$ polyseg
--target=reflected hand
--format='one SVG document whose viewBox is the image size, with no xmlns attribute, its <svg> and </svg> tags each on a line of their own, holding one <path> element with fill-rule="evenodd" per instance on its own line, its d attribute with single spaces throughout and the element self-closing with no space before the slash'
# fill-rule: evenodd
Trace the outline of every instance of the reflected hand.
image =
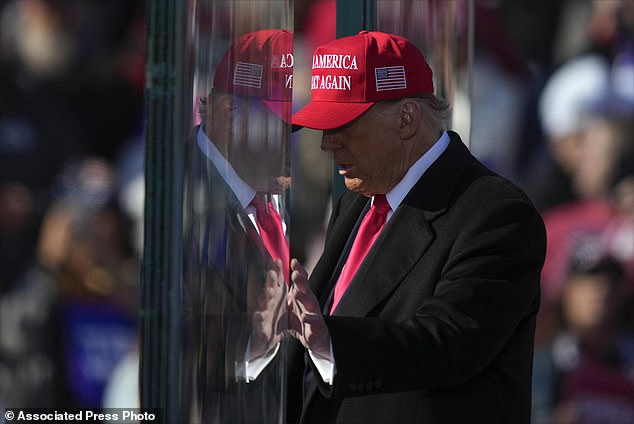
<svg viewBox="0 0 634 424">
<path fill-rule="evenodd" d="M 305 348 L 310 349 L 313 353 L 326 359 L 330 358 L 330 338 L 328 328 L 325 323 L 318 300 L 308 285 L 308 276 L 306 271 L 296 258 L 291 261 L 291 279 L 293 284 L 287 297 L 288 319 L 288 333 L 299 340 Z"/>
<path fill-rule="evenodd" d="M 284 300 L 287 293 L 287 287 L 284 281 L 284 276 L 282 270 L 282 261 L 278 259 L 275 264 L 277 269 L 267 271 L 265 284 L 261 292 L 258 296 L 255 310 L 251 316 L 251 323 L 252 327 L 250 341 L 251 346 L 249 355 L 251 360 L 264 355 L 278 344 L 281 340 L 286 329 L 286 306 Z"/>
</svg>

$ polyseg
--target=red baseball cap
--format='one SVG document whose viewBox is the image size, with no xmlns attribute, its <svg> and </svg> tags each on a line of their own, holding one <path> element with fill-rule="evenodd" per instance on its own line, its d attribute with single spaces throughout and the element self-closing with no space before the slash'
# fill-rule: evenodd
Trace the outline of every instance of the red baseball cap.
<svg viewBox="0 0 634 424">
<path fill-rule="evenodd" d="M 214 87 L 235 95 L 261 99 L 268 108 L 287 123 L 291 124 L 291 112 L 293 69 L 293 34 L 287 30 L 275 29 L 266 29 L 244 34 L 236 39 L 225 53 L 216 69 L 213 85 Z"/>
<path fill-rule="evenodd" d="M 324 130 L 337 128 L 350 122 L 364 113 L 377 101 L 403 98 L 423 93 L 434 93 L 434 88 L 431 70 L 420 50 L 406 38 L 388 33 L 363 31 L 358 34 L 338 39 L 318 47 L 313 56 L 311 87 L 312 101 L 292 116 L 292 125 Z"/>
</svg>

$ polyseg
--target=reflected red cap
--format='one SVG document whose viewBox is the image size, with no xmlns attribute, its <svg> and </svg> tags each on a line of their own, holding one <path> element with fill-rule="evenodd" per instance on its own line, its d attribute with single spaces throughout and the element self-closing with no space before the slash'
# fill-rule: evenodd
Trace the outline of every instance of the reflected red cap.
<svg viewBox="0 0 634 424">
<path fill-rule="evenodd" d="M 292 117 L 292 125 L 324 130 L 337 128 L 350 122 L 365 112 L 377 101 L 403 98 L 423 93 L 434 93 L 432 72 L 420 50 L 406 38 L 388 33 L 361 31 L 359 34 L 338 39 L 318 47 L 313 56 L 311 87 L 312 100 Z"/>
<path fill-rule="evenodd" d="M 293 65 L 293 34 L 289 31 L 277 29 L 266 29 L 245 34 L 236 39 L 223 56 L 216 70 L 213 83 L 214 87 L 233 94 L 248 97 L 259 98 L 273 112 L 287 123 L 291 124 L 291 112 Z"/>
</svg>

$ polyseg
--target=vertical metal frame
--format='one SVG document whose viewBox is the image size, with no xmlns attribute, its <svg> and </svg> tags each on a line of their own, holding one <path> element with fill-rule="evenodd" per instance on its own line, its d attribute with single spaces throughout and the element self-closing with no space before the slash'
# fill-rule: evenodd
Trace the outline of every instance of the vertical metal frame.
<svg viewBox="0 0 634 424">
<path fill-rule="evenodd" d="M 374 26 L 376 21 L 374 17 L 374 0 L 337 0 L 336 5 L 336 37 L 339 38 L 356 34 L 360 31 L 365 30 L 375 30 Z M 345 189 L 343 178 L 338 174 L 338 170 L 334 166 L 333 170 L 332 187 L 332 198 L 334 203 L 339 196 L 344 193 Z"/>
<path fill-rule="evenodd" d="M 373 30 L 375 25 L 374 12 L 374 0 L 337 0 L 336 9 L 336 36 L 339 38 L 355 34 L 362 30 Z"/>
<path fill-rule="evenodd" d="M 182 296 L 180 285 L 182 241 L 182 190 L 184 147 L 179 142 L 186 130 L 183 125 L 189 121 L 186 108 L 178 108 L 187 89 L 183 75 L 187 53 L 184 31 L 189 2 L 176 0 L 154 0 L 147 3 L 146 10 L 147 34 L 145 111 L 146 115 L 145 130 L 145 179 L 146 183 L 144 247 L 141 282 L 140 339 L 140 397 L 142 409 L 160 409 L 160 423 L 180 422 L 183 394 L 171 389 L 178 388 L 181 377 L 181 360 L 179 356 L 181 340 Z"/>
</svg>

